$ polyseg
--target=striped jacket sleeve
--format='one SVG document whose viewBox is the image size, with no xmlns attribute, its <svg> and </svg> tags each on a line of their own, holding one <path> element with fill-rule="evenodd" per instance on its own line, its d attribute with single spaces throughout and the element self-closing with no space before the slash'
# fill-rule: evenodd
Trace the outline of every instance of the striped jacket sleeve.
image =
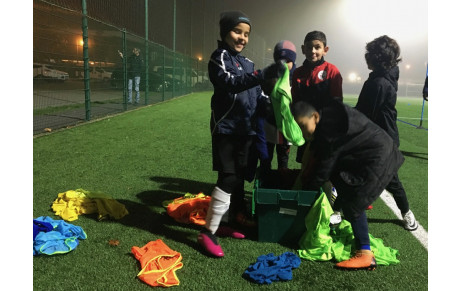
<svg viewBox="0 0 460 291">
<path fill-rule="evenodd" d="M 245 73 L 244 71 L 238 72 L 236 71 L 238 70 L 234 64 L 230 56 L 226 50 L 223 50 L 214 54 L 213 54 L 208 65 L 208 69 L 211 82 L 212 82 L 218 86 L 224 88 L 229 92 L 235 94 L 246 90 L 255 86 L 259 85 L 258 78 L 254 72 L 250 73 Z"/>
</svg>

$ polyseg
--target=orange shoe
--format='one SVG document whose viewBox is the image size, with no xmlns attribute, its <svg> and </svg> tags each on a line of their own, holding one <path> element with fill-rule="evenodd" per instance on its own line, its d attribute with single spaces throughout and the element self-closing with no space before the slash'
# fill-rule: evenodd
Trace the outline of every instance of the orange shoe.
<svg viewBox="0 0 460 291">
<path fill-rule="evenodd" d="M 369 250 L 357 250 L 354 256 L 348 260 L 340 262 L 335 265 L 335 267 L 339 268 L 356 270 L 358 269 L 362 269 L 375 270 L 377 265 L 375 259 L 373 252 Z"/>
</svg>

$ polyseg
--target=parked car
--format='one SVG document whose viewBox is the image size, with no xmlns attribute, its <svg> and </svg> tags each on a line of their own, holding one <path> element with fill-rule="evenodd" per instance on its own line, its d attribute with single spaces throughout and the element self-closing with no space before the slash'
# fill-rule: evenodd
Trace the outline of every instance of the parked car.
<svg viewBox="0 0 460 291">
<path fill-rule="evenodd" d="M 108 81 L 111 79 L 112 73 L 107 71 L 106 70 L 102 68 L 92 67 L 90 71 L 90 78 L 94 80 L 97 80 Z"/>
<path fill-rule="evenodd" d="M 58 70 L 52 66 L 47 64 L 33 63 L 33 78 L 38 79 L 52 79 L 57 80 L 64 81 L 69 79 L 69 74 L 65 72 Z"/>
</svg>

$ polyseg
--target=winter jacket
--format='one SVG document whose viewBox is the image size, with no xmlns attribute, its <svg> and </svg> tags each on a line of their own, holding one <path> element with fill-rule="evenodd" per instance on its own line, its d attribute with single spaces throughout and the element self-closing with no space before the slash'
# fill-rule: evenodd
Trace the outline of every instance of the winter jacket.
<svg viewBox="0 0 460 291">
<path fill-rule="evenodd" d="M 142 76 L 141 75 L 143 63 L 143 60 L 140 55 L 138 56 L 137 57 L 134 53 L 128 57 L 128 74 L 129 78 L 138 77 Z"/>
<path fill-rule="evenodd" d="M 326 103 L 333 99 L 343 102 L 342 81 L 342 77 L 337 67 L 332 64 L 325 61 L 323 56 L 318 62 L 311 63 L 307 60 L 304 61 L 302 66 L 299 67 L 293 72 L 291 93 L 293 103 L 300 101 L 308 102 L 317 108 L 321 108 Z M 298 148 L 296 155 L 296 161 L 302 163 L 304 152 L 307 144 L 305 144 Z"/>
<path fill-rule="evenodd" d="M 211 115 L 210 126 L 212 134 L 241 135 L 255 135 L 256 109 L 258 102 L 263 102 L 267 97 L 262 95 L 262 89 L 260 88 L 258 79 L 254 71 L 254 63 L 245 57 L 230 49 L 226 43 L 219 41 L 217 50 L 212 53 L 208 66 L 209 77 L 214 87 L 214 93 L 211 99 Z"/>
<path fill-rule="evenodd" d="M 303 181 L 303 189 L 318 189 L 329 179 L 344 199 L 343 209 L 347 208 L 350 214 L 356 217 L 361 212 L 369 205 L 378 198 L 403 163 L 404 159 L 391 137 L 382 129 L 357 110 L 334 100 L 329 103 L 322 110 L 320 120 L 316 128 L 311 146 L 316 153 L 317 165 L 308 179 Z"/>
<path fill-rule="evenodd" d="M 364 84 L 359 96 L 356 108 L 364 114 L 371 120 L 387 132 L 399 147 L 399 135 L 396 122 L 397 120 L 397 112 L 396 107 L 399 74 L 399 69 L 397 65 L 391 69 L 387 71 L 381 70 L 377 70 L 370 73 L 368 79 Z"/>
<path fill-rule="evenodd" d="M 308 102 L 317 107 L 321 107 L 324 102 L 327 102 L 332 99 L 343 101 L 342 82 L 342 77 L 337 67 L 332 64 L 325 61 L 324 57 L 319 61 L 313 64 L 312 64 L 305 60 L 302 66 L 298 67 L 294 72 L 292 78 L 292 88 L 291 90 L 293 101 L 294 102 L 301 100 Z"/>
</svg>

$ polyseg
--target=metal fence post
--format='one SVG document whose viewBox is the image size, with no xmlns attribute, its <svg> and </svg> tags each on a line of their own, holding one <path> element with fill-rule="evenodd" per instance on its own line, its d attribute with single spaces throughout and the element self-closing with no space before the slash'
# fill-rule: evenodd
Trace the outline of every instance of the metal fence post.
<svg viewBox="0 0 460 291">
<path fill-rule="evenodd" d="M 124 111 L 128 110 L 127 109 L 127 76 L 127 61 L 126 52 L 127 54 L 126 45 L 126 30 L 124 27 L 122 30 L 122 51 L 123 57 L 122 59 L 123 65 L 123 107 Z"/>
<path fill-rule="evenodd" d="M 165 74 L 166 58 L 166 50 L 165 46 L 161 46 L 163 47 L 163 75 L 162 80 L 163 78 L 163 83 L 162 89 L 163 87 L 162 101 L 165 101 L 165 93 L 166 81 Z"/>
<path fill-rule="evenodd" d="M 89 64 L 88 43 L 88 32 L 87 11 L 86 0 L 82 0 L 82 26 L 83 48 L 84 74 L 84 81 L 85 103 L 85 120 L 87 121 L 91 120 L 91 109 L 90 86 Z"/>
<path fill-rule="evenodd" d="M 149 85 L 149 56 L 148 29 L 148 0 L 145 0 L 145 105 L 149 104 L 148 103 Z"/>
<path fill-rule="evenodd" d="M 176 0 L 174 0 L 173 19 L 173 60 L 172 79 L 172 96 L 174 99 L 175 95 L 175 88 L 176 78 L 175 74 L 176 62 Z"/>
</svg>

